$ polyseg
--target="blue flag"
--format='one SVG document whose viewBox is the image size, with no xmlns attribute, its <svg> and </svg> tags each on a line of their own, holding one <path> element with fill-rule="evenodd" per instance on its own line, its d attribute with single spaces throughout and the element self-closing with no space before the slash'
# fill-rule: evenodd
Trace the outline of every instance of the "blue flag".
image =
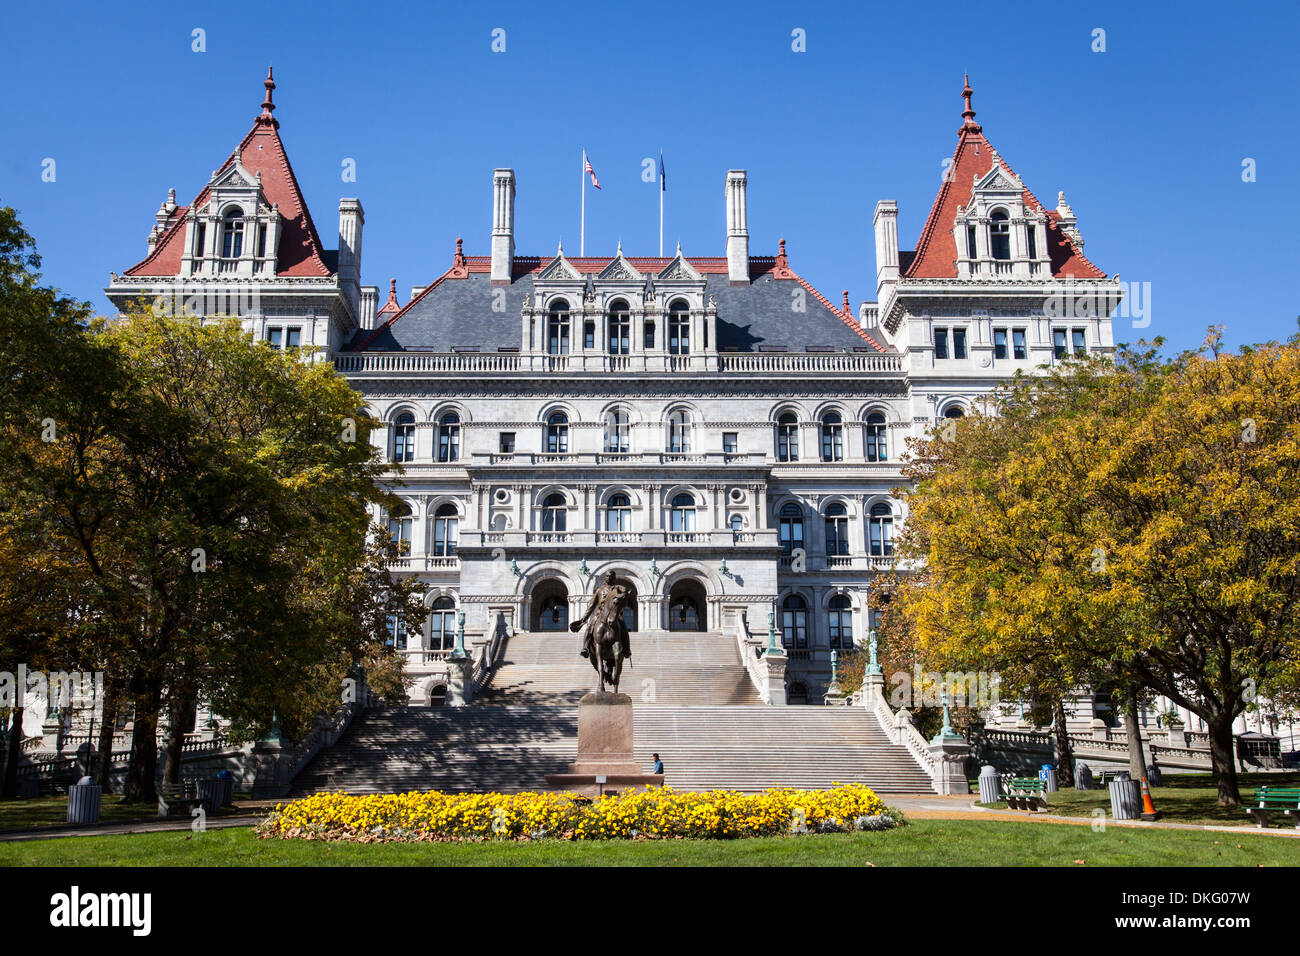
<svg viewBox="0 0 1300 956">
<path fill-rule="evenodd" d="M 661 187 L 661 191 L 666 191 L 666 183 L 665 170 L 662 150 L 660 150 L 659 155 L 658 174 Z"/>
</svg>

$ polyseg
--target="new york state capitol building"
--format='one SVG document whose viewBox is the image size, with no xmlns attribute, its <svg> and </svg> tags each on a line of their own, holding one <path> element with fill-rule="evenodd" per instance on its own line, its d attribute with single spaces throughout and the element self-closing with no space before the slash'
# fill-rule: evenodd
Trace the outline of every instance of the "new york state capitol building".
<svg viewBox="0 0 1300 956">
<path fill-rule="evenodd" d="M 876 300 L 858 305 L 824 295 L 802 278 L 784 247 L 750 247 L 745 170 L 729 169 L 723 178 L 725 246 L 701 255 L 679 249 L 672 256 L 523 254 L 514 247 L 516 176 L 506 167 L 491 174 L 491 226 L 489 255 L 470 255 L 461 246 L 402 304 L 391 281 L 382 307 L 378 288 L 362 284 L 363 207 L 355 197 L 339 200 L 337 249 L 326 249 L 295 179 L 281 139 L 269 74 L 264 105 L 253 127 L 189 205 L 176 204 L 174 189 L 155 215 L 145 259 L 113 278 L 106 292 L 115 306 L 174 292 L 217 303 L 208 314 L 229 314 L 229 297 L 254 304 L 239 311 L 253 337 L 283 348 L 314 346 L 362 393 L 382 426 L 373 439 L 401 469 L 401 508 L 380 516 L 401 548 L 398 568 L 427 582 L 432 613 L 423 633 L 395 633 L 394 643 L 408 658 L 413 704 L 444 702 L 459 618 L 466 646 L 481 645 L 495 633 L 546 632 L 578 649 L 566 625 L 581 616 L 594 586 L 610 571 L 636 592 L 632 631 L 698 632 L 700 642 L 734 638 L 738 627 L 766 637 L 770 611 L 788 656 L 782 687 L 769 689 L 768 703 L 818 703 L 831 677 L 831 653 L 864 644 L 869 627 L 866 595 L 891 566 L 892 543 L 907 515 L 895 496 L 906 441 L 965 411 L 1015 371 L 1053 363 L 1076 351 L 1108 353 L 1113 346 L 1109 307 L 1088 318 L 1055 320 L 1044 303 L 1065 291 L 1116 303 L 1117 284 L 1085 257 L 1074 214 L 1063 197 L 1046 207 L 1018 177 L 976 124 L 969 85 L 952 162 L 913 249 L 900 248 L 897 203 L 883 199 L 875 207 Z"/>
</svg>

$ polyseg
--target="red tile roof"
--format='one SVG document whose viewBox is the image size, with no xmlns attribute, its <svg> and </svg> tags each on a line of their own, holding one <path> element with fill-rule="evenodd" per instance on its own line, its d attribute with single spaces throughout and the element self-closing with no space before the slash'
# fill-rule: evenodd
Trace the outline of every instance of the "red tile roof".
<svg viewBox="0 0 1300 956">
<path fill-rule="evenodd" d="M 324 277 L 334 274 L 322 257 L 323 248 L 278 132 L 278 123 L 270 113 L 274 108 L 270 95 L 275 86 L 268 72 L 266 100 L 254 126 L 218 170 L 218 175 L 232 165 L 236 158 L 254 175 L 260 172 L 262 190 L 268 202 L 277 204 L 282 222 L 277 258 L 277 276 Z M 179 208 L 151 253 L 143 260 L 126 271 L 126 276 L 175 276 L 180 274 L 186 232 L 184 216 Z M 206 186 L 188 208 L 200 207 L 208 201 L 209 190 Z"/>
<path fill-rule="evenodd" d="M 968 84 L 964 93 L 966 101 L 965 121 L 959 132 L 959 139 L 946 179 L 936 197 L 917 244 L 914 257 L 903 274 L 904 278 L 948 278 L 957 276 L 956 261 L 959 257 L 953 232 L 958 206 L 969 206 L 976 177 L 984 177 L 992 167 L 994 149 L 983 134 L 982 127 L 974 122 L 974 111 L 970 106 L 970 89 Z M 1053 275 L 1081 278 L 1105 278 L 1106 274 L 1085 257 L 1058 227 L 1059 214 L 1044 207 L 1027 187 L 1022 196 L 1027 207 L 1045 213 L 1047 217 L 1048 250 Z M 1016 175 L 1003 158 L 999 156 L 1003 168 L 1012 175 Z"/>
</svg>

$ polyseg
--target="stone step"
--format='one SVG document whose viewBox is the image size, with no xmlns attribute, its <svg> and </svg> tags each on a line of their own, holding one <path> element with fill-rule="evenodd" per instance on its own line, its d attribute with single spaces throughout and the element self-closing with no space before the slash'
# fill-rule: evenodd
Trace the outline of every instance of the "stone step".
<svg viewBox="0 0 1300 956">
<path fill-rule="evenodd" d="M 665 759 L 668 785 L 685 791 L 720 788 L 754 791 L 779 786 L 816 789 L 836 783 L 861 782 L 883 793 L 930 792 L 929 780 L 904 749 L 891 743 L 872 717 L 861 710 L 845 708 L 788 708 L 664 705 L 634 708 L 636 760 L 649 771 L 655 750 Z M 482 706 L 471 708 L 412 708 L 372 711 L 362 716 L 337 745 L 317 755 L 295 782 L 295 793 L 342 789 L 352 792 L 401 792 L 411 790 L 467 791 L 544 789 L 546 774 L 564 772 L 576 757 L 576 708 L 547 706 Z"/>
</svg>

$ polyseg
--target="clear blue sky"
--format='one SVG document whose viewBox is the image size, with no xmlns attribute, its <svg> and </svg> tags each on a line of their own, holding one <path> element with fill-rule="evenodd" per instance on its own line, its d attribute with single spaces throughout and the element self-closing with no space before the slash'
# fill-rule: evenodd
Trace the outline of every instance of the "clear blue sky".
<svg viewBox="0 0 1300 956">
<path fill-rule="evenodd" d="M 871 212 L 880 197 L 899 200 L 902 247 L 913 247 L 957 137 L 962 73 L 969 70 L 984 133 L 1047 205 L 1064 188 L 1092 258 L 1106 272 L 1151 285 L 1152 325 L 1140 331 L 1116 322 L 1119 342 L 1163 334 L 1175 348 L 1196 346 L 1210 323 L 1224 323 L 1230 344 L 1284 338 L 1297 330 L 1297 101 L 1300 13 L 1293 4 L 846 4 L 840 9 L 790 4 L 446 4 L 318 3 L 306 4 L 11 4 L 5 16 L 11 94 L 0 105 L 0 202 L 15 206 L 38 241 L 48 281 L 107 310 L 101 287 L 145 253 L 145 237 L 169 185 L 186 204 L 253 123 L 268 62 L 274 62 L 281 133 L 325 245 L 335 247 L 338 197 L 358 195 L 365 206 L 364 282 L 383 286 L 396 275 L 401 298 L 447 269 L 458 234 L 471 254 L 489 254 L 492 168 L 511 165 L 518 173 L 517 248 L 521 254 L 550 254 L 562 236 L 568 251 L 577 249 L 580 147 L 586 146 L 604 188 L 587 196 L 587 253 L 657 252 L 657 185 L 641 180 L 641 161 L 663 148 L 668 172 L 666 252 L 679 237 L 688 256 L 724 254 L 723 179 L 728 167 L 748 168 L 751 252 L 771 255 L 784 235 L 793 267 L 834 300 L 847 287 L 854 303 L 875 297 Z M 341 182 L 343 159 L 356 159 L 357 182 Z M 191 52 L 193 28 L 206 30 L 206 53 Z M 506 53 L 491 51 L 493 29 L 505 29 Z M 55 183 L 40 180 L 46 157 L 57 161 Z M 806 30 L 806 53 L 790 49 L 795 28 Z M 1256 160 L 1257 181 L 1241 181 L 1245 158 Z M 1095 28 L 1105 29 L 1106 53 L 1091 51 Z"/>
</svg>

